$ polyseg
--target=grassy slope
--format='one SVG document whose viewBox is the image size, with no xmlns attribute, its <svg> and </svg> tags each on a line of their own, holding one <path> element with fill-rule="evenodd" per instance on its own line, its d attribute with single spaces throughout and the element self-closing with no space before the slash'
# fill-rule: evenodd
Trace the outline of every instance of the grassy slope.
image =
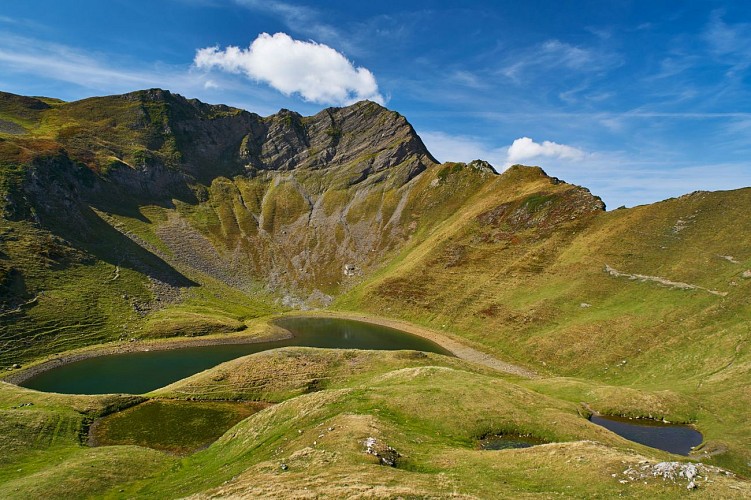
<svg viewBox="0 0 751 500">
<path fill-rule="evenodd" d="M 265 486 L 282 495 L 330 482 L 332 492 L 411 493 L 454 490 L 487 496 L 508 477 L 508 493 L 572 490 L 580 495 L 611 494 L 620 487 L 610 476 L 628 456 L 627 445 L 608 435 L 549 427 L 550 411 L 572 413 L 582 401 L 603 412 L 695 421 L 708 440 L 706 450 L 730 450 L 709 459 L 746 474 L 751 456 L 748 326 L 750 280 L 739 277 L 751 264 L 745 243 L 751 235 L 751 190 L 698 194 L 645 207 L 602 213 L 582 190 L 547 179 L 538 169 L 515 168 L 497 178 L 459 163 L 433 166 L 403 189 L 387 183 L 347 188 L 358 168 L 357 160 L 337 174 L 308 171 L 214 180 L 201 203 L 179 202 L 94 211 L 82 208 L 85 235 L 73 242 L 58 237 L 71 232 L 64 222 L 33 224 L 33 212 L 3 220 L 0 229 L 0 287 L 14 310 L 1 316 L 0 366 L 32 360 L 70 348 L 131 336 L 199 335 L 241 329 L 249 320 L 280 309 L 263 287 L 263 271 L 272 265 L 291 274 L 298 272 L 296 254 L 316 248 L 322 255 L 343 249 L 355 257 L 357 248 L 347 246 L 369 234 L 387 235 L 372 245 L 375 256 L 365 262 L 365 277 L 342 282 L 340 261 L 321 260 L 292 281 L 301 289 L 337 293 L 364 279 L 363 283 L 337 300 L 336 308 L 375 312 L 451 332 L 498 355 L 551 377 L 518 385 L 443 359 L 391 359 L 375 369 L 372 358 L 354 369 L 337 356 L 304 354 L 302 367 L 285 354 L 255 365 L 252 378 L 240 373 L 178 390 L 200 397 L 223 396 L 280 401 L 316 388 L 332 390 L 289 400 L 289 410 L 269 410 L 240 425 L 263 438 L 253 454 L 228 438 L 157 479 L 132 487 L 140 493 L 170 493 L 214 487 L 240 473 L 233 487 L 260 492 Z M 166 111 L 155 105 L 115 99 L 36 103 L 11 100 L 0 105 L 0 119 L 26 129 L 26 135 L 0 133 L 0 194 L 11 198 L 31 161 L 58 157 L 61 144 L 95 173 L 156 157 L 169 166 L 179 161 L 175 141 L 165 135 Z M 14 457 L 0 472 L 1 491 L 31 494 L 56 484 L 94 494 L 145 474 L 135 465 L 141 454 L 158 472 L 173 460 L 141 448 L 81 449 L 76 437 L 87 415 L 72 398 L 12 410 L 22 399 L 47 397 L 0 386 L 0 401 L 6 401 L 2 448 Z M 467 415 L 498 413 L 480 405 L 479 399 L 506 411 L 531 431 L 561 440 L 591 436 L 616 448 L 579 443 L 499 455 L 467 449 L 472 419 L 455 422 L 449 412 L 420 419 L 424 408 L 464 406 Z M 291 470 L 284 485 L 277 485 L 276 443 L 296 425 L 307 439 L 322 422 L 335 420 L 351 430 L 328 451 L 310 449 L 292 433 L 287 458 L 320 475 L 317 480 Z M 361 434 L 372 428 L 400 438 L 423 476 L 413 471 L 362 468 Z M 183 286 L 154 308 L 163 293 L 146 275 L 144 264 L 201 285 Z M 680 290 L 606 274 L 606 264 L 624 273 L 658 276 L 728 294 L 721 297 L 700 289 Z M 323 214 L 342 219 L 327 235 L 304 224 L 310 202 L 319 205 Z M 164 235 L 185 226 L 184 241 L 198 236 L 196 246 L 181 247 Z M 229 471 L 209 475 L 201 468 L 220 468 L 220 455 L 234 453 Z M 81 483 L 81 471 L 101 464 L 102 472 L 90 485 Z M 654 483 L 637 495 L 671 495 L 678 491 Z M 515 414 L 507 395 L 512 394 L 525 401 Z M 429 364 L 442 366 L 411 373 L 404 368 Z M 579 455 L 599 458 L 584 467 Z M 301 241 L 292 237 L 300 231 L 313 233 Z M 150 305 L 146 317 L 136 312 L 142 304 Z M 273 253 L 289 260 L 265 261 Z M 261 487 L 250 484 L 255 477 L 264 477 Z M 198 264 L 184 256 L 192 253 L 200 256 Z M 637 447 L 652 458 L 665 456 Z M 481 392 L 488 383 L 499 392 Z M 315 415 L 296 415 L 301 408 Z M 61 460 L 67 467 L 50 468 Z"/>
<path fill-rule="evenodd" d="M 675 483 L 656 478 L 625 483 L 624 469 L 675 457 L 628 442 L 582 418 L 582 408 L 576 403 L 542 395 L 515 382 L 479 366 L 449 358 L 406 351 L 383 353 L 290 348 L 237 359 L 155 392 L 152 396 L 200 399 L 266 399 L 281 402 L 239 423 L 208 449 L 180 460 L 143 448 L 118 446 L 90 449 L 80 446 L 77 427 L 83 415 L 101 414 L 105 408 L 125 404 L 116 397 L 51 395 L 0 384 L 0 402 L 8 418 L 0 419 L 1 435 L 17 435 L 17 422 L 34 425 L 27 412 L 44 412 L 48 418 L 71 418 L 74 426 L 49 425 L 33 432 L 35 445 L 0 442 L 1 451 L 12 460 L 0 468 L 0 490 L 7 498 L 24 498 L 42 491 L 48 497 L 66 496 L 73 491 L 99 496 L 130 497 L 175 497 L 205 491 L 221 496 L 296 496 L 307 490 L 334 497 L 461 494 L 486 497 L 563 494 L 570 497 L 626 495 L 647 498 L 678 498 L 686 490 L 682 480 Z M 476 440 L 489 432 L 530 434 L 556 443 L 529 449 L 491 452 L 477 450 Z M 750 493 L 748 483 L 711 472 L 696 493 L 702 497 L 726 497 Z M 395 469 L 379 465 L 374 457 L 365 453 L 363 441 L 370 436 L 394 448 L 402 455 Z M 680 412 L 681 406 L 670 394 L 640 392 L 631 398 Z M 35 402 L 33 407 L 11 408 L 23 402 Z M 25 449 L 24 456 L 14 456 L 12 449 Z M 281 471 L 280 463 L 288 463 L 289 471 Z"/>
<path fill-rule="evenodd" d="M 150 470 L 157 470 L 170 462 L 170 458 L 147 449 L 134 447 L 120 447 L 108 449 L 90 449 L 82 445 L 86 427 L 92 418 L 133 404 L 143 399 L 131 396 L 70 396 L 40 393 L 0 382 L 0 498 L 27 498 L 37 496 L 48 498 L 69 498 L 72 491 L 83 497 L 115 484 L 142 476 Z"/>
<path fill-rule="evenodd" d="M 240 387 L 242 396 L 253 396 L 260 392 L 247 392 L 248 383 L 265 394 L 269 385 L 281 403 L 263 411 L 238 424 L 207 450 L 191 456 L 170 472 L 126 488 L 125 495 L 174 496 L 210 489 L 210 494 L 285 497 L 303 494 L 306 488 L 320 495 L 344 496 L 443 495 L 460 494 L 491 497 L 560 492 L 573 496 L 611 495 L 616 491 L 644 497 L 678 497 L 686 486 L 654 479 L 625 486 L 618 482 L 625 467 L 645 459 L 655 461 L 670 456 L 625 441 L 583 419 L 578 406 L 532 392 L 467 363 L 431 355 L 424 357 L 407 352 L 377 354 L 357 351 L 335 352 L 300 348 L 253 355 L 216 368 L 164 390 L 168 394 L 188 390 L 193 398 L 229 396 L 221 387 Z M 501 432 L 531 434 L 559 443 L 526 450 L 490 452 L 476 450 L 476 439 L 486 434 Z M 400 451 L 397 469 L 377 465 L 377 459 L 364 453 L 364 440 L 370 436 Z M 730 495 L 737 488 L 749 488 L 744 482 L 716 477 L 715 482 L 699 490 L 700 495 Z M 330 384 L 326 390 L 296 396 L 312 376 Z M 295 370 L 306 374 L 285 384 L 277 373 Z M 289 471 L 280 470 L 280 463 L 287 463 Z"/>
<path fill-rule="evenodd" d="M 750 373 L 747 316 L 751 281 L 740 277 L 751 265 L 751 256 L 743 242 L 751 236 L 751 224 L 745 213 L 751 202 L 751 189 L 729 192 L 701 193 L 648 206 L 591 215 L 556 223 L 555 231 L 546 231 L 544 220 L 555 220 L 555 204 L 565 203 L 567 185 L 550 186 L 546 178 L 520 183 L 527 191 L 509 190 L 506 183 L 519 184 L 519 177 L 537 175 L 529 170 L 502 174 L 474 203 L 465 207 L 394 264 L 336 303 L 339 308 L 378 312 L 455 333 L 480 344 L 503 357 L 545 373 L 576 377 L 607 385 L 669 391 L 690 402 L 694 411 L 666 417 L 695 421 L 715 447 L 729 446 L 733 452 L 717 459 L 742 471 L 751 457 L 751 437 L 744 422 L 751 420 L 751 396 L 745 383 Z M 606 264 L 624 273 L 657 276 L 726 293 L 722 297 L 703 290 L 683 290 L 611 275 L 604 271 Z M 521 228 L 509 210 L 492 222 L 486 215 L 505 203 L 517 207 L 538 203 L 530 212 L 541 217 L 539 224 Z M 553 382 L 546 386 L 546 393 L 564 395 L 570 388 L 558 390 Z M 642 415 L 661 416 L 659 408 L 644 408 Z M 574 401 L 588 401 L 586 389 L 573 396 Z M 540 195 L 534 190 L 553 197 L 539 204 Z M 634 413 L 623 407 L 618 413 Z"/>
</svg>

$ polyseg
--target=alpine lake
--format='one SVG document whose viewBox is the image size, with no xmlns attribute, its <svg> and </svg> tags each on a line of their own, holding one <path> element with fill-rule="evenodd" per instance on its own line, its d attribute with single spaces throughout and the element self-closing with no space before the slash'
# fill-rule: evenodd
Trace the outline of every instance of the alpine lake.
<svg viewBox="0 0 751 500">
<path fill-rule="evenodd" d="M 338 349 L 391 350 L 412 350 L 451 355 L 449 351 L 430 340 L 389 327 L 347 319 L 312 317 L 288 317 L 277 320 L 275 324 L 291 333 L 293 337 L 269 342 L 209 345 L 165 350 L 155 350 L 103 355 L 64 364 L 42 372 L 22 382 L 22 386 L 40 391 L 70 394 L 110 394 L 114 393 L 143 394 L 233 359 L 268 350 L 291 346 Z M 178 454 L 189 453 L 208 445 L 231 426 L 265 407 L 256 403 L 169 401 L 149 401 L 99 419 L 91 429 L 90 445 L 139 444 Z M 635 442 L 681 455 L 687 455 L 691 449 L 702 442 L 702 434 L 688 426 L 593 416 L 591 421 Z M 527 447 L 544 443 L 537 440 L 515 436 L 488 436 L 479 443 L 479 449 L 490 450 Z M 175 436 L 188 436 L 193 439 L 187 442 Z M 154 429 L 155 420 L 159 422 L 158 433 Z"/>
</svg>

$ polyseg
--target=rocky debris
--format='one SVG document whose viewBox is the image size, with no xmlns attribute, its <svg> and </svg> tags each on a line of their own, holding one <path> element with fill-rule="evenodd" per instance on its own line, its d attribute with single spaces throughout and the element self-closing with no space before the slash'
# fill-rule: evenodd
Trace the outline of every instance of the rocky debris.
<svg viewBox="0 0 751 500">
<path fill-rule="evenodd" d="M 20 369 L 21 367 L 21 365 L 17 363 L 15 363 L 11 365 L 11 368 L 14 369 Z"/>
<path fill-rule="evenodd" d="M 731 263 L 734 264 L 740 264 L 740 262 L 736 260 L 733 256 L 729 255 L 718 255 L 719 258 L 726 260 Z"/>
<path fill-rule="evenodd" d="M 654 282 L 671 288 L 685 290 L 699 290 L 723 297 L 728 295 L 728 292 L 723 292 L 709 289 L 696 285 L 680 282 L 672 281 L 662 277 L 637 274 L 624 273 L 617 270 L 606 264 L 604 268 L 605 272 L 614 277 L 625 277 L 631 280 L 637 280 L 643 282 Z"/>
<path fill-rule="evenodd" d="M 34 405 L 34 403 L 32 402 L 28 402 L 26 403 L 22 403 L 18 405 L 10 407 L 12 408 L 10 409 L 16 409 L 26 407 L 30 407 Z"/>
<path fill-rule="evenodd" d="M 673 234 L 674 233 L 678 233 L 684 230 L 687 226 L 687 222 L 682 219 L 678 219 L 674 225 L 672 229 Z"/>
<path fill-rule="evenodd" d="M 330 306 L 333 301 L 333 296 L 326 294 L 318 289 L 314 289 L 308 297 L 305 303 L 310 307 L 318 308 Z"/>
<path fill-rule="evenodd" d="M 484 160 L 476 159 L 478 160 L 474 160 L 467 164 L 468 167 L 473 168 L 483 173 L 496 174 L 497 172 L 493 166 L 488 162 Z"/>
<path fill-rule="evenodd" d="M 588 308 L 592 307 L 592 305 L 588 303 L 584 302 L 583 301 L 580 305 L 581 308 Z"/>
<path fill-rule="evenodd" d="M 520 202 L 510 202 L 499 205 L 492 209 L 477 216 L 475 220 L 487 229 L 502 230 L 505 234 L 504 239 L 514 239 L 516 232 L 532 228 L 549 231 L 562 224 L 593 214 L 605 211 L 605 205 L 599 197 L 592 195 L 588 189 L 572 185 L 569 190 L 554 192 L 543 192 L 530 195 Z"/>
<path fill-rule="evenodd" d="M 747 279 L 751 279 L 751 270 L 745 270 L 741 275 L 742 278 Z"/>
<path fill-rule="evenodd" d="M 343 267 L 343 274 L 346 276 L 355 276 L 355 275 L 357 271 L 357 267 L 353 264 L 345 264 Z"/>
<path fill-rule="evenodd" d="M 689 490 L 699 488 L 697 483 L 700 479 L 706 482 L 710 474 L 731 476 L 732 478 L 735 474 L 713 466 L 708 466 L 701 463 L 661 462 L 652 464 L 645 459 L 637 464 L 628 467 L 621 473 L 628 478 L 619 480 L 620 483 L 625 484 L 631 482 L 642 481 L 649 478 L 661 478 L 665 481 L 676 483 L 684 481 L 688 482 L 686 486 Z"/>
<path fill-rule="evenodd" d="M 289 294 L 285 294 L 278 302 L 283 306 L 288 308 L 302 310 L 310 310 L 305 301 L 293 295 Z"/>
<path fill-rule="evenodd" d="M 287 464 L 286 463 L 282 463 L 280 466 L 280 469 L 283 471 L 287 471 L 289 468 Z"/>
<path fill-rule="evenodd" d="M 162 223 L 155 231 L 160 240 L 169 248 L 177 261 L 239 289 L 246 290 L 252 280 L 242 268 L 232 263 L 232 256 L 226 252 L 222 252 L 220 247 L 215 246 L 207 236 L 198 231 L 185 220 L 172 215 L 168 220 Z M 166 255 L 163 256 L 149 248 L 154 253 L 161 256 L 165 261 L 170 262 L 170 257 Z"/>
<path fill-rule="evenodd" d="M 0 119 L 0 133 L 3 133 L 15 135 L 25 134 L 26 130 L 21 126 L 11 121 L 5 120 Z"/>
<path fill-rule="evenodd" d="M 381 465 L 385 465 L 393 467 L 397 467 L 397 459 L 402 456 L 392 447 L 379 442 L 375 437 L 368 437 L 364 443 L 366 449 L 365 452 L 378 458 Z"/>
</svg>

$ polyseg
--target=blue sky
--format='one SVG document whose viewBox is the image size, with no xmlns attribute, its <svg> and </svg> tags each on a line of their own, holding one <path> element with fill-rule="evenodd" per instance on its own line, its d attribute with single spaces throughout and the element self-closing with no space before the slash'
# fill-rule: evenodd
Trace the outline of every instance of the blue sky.
<svg viewBox="0 0 751 500">
<path fill-rule="evenodd" d="M 0 5 L 0 90 L 29 95 L 45 95 L 69 100 L 159 86 L 207 102 L 235 105 L 266 116 L 284 107 L 308 115 L 332 105 L 343 105 L 365 97 L 380 102 L 406 116 L 439 161 L 487 159 L 499 170 L 512 163 L 540 165 L 551 175 L 585 186 L 603 198 L 610 208 L 647 203 L 697 190 L 732 189 L 751 184 L 751 1 L 465 1 L 381 1 L 377 2 L 268 0 L 35 1 L 7 0 Z"/>
</svg>

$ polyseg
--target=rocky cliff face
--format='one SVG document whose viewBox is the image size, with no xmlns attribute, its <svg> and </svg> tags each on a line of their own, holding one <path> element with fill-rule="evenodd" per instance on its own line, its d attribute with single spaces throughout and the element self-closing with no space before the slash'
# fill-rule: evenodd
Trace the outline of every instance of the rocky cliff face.
<svg viewBox="0 0 751 500">
<path fill-rule="evenodd" d="M 24 126 L 23 132 L 2 140 L 2 163 L 17 167 L 13 175 L 5 175 L 5 214 L 11 218 L 29 220 L 73 242 L 89 239 L 93 209 L 113 217 L 106 223 L 132 225 L 157 237 L 160 243 L 148 251 L 175 265 L 215 277 L 234 287 L 249 290 L 264 286 L 292 305 L 323 304 L 405 242 L 416 225 L 403 216 L 418 175 L 437 163 L 404 117 L 369 101 L 342 108 L 330 108 L 308 118 L 285 109 L 267 118 L 223 105 L 210 105 L 157 89 L 116 96 L 100 97 L 69 103 L 53 102 L 2 94 L 0 114 Z M 159 207 L 163 211 L 158 222 L 144 224 L 141 206 Z M 37 144 L 44 137 L 44 148 Z"/>
</svg>

